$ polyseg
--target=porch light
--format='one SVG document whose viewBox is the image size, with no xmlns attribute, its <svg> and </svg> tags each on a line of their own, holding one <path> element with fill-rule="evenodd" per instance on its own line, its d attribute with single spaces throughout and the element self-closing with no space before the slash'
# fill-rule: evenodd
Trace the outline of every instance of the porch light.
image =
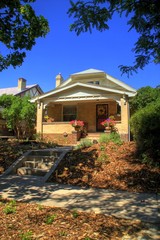
<svg viewBox="0 0 160 240">
<path fill-rule="evenodd" d="M 123 96 L 124 101 L 124 105 L 126 105 L 127 99 L 127 95 L 125 93 Z"/>
<path fill-rule="evenodd" d="M 63 134 L 64 137 L 67 137 L 68 135 L 65 131 Z"/>
</svg>

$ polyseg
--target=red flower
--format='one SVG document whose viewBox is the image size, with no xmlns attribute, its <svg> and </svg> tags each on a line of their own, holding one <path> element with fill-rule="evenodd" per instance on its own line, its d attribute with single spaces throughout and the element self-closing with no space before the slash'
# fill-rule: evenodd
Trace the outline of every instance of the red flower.
<svg viewBox="0 0 160 240">
<path fill-rule="evenodd" d="M 101 125 L 103 125 L 105 127 L 114 127 L 116 123 L 115 122 L 113 119 L 109 118 L 107 119 L 102 122 L 101 121 Z"/>
<path fill-rule="evenodd" d="M 84 126 L 84 122 L 79 120 L 74 120 L 70 121 L 70 123 L 73 127 L 80 126 L 78 127 L 83 127 Z"/>
</svg>

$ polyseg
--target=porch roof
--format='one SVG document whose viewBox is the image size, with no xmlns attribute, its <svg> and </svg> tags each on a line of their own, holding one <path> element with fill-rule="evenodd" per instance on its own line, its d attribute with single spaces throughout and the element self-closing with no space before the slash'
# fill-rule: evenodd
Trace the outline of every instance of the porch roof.
<svg viewBox="0 0 160 240">
<path fill-rule="evenodd" d="M 102 99 L 103 98 L 103 94 L 99 94 L 100 90 L 101 91 L 110 95 L 115 95 L 115 94 L 119 96 L 119 98 L 123 96 L 124 95 L 128 95 L 128 97 L 132 97 L 135 96 L 136 92 L 124 91 L 111 88 L 97 85 L 82 83 L 76 82 L 78 83 L 76 83 L 69 85 L 66 86 L 62 88 L 56 88 L 56 89 L 31 99 L 31 102 L 35 102 L 39 100 L 45 100 L 52 97 L 53 99 L 57 93 L 58 95 L 58 99 L 68 99 L 66 98 L 73 99 L 77 99 L 75 98 L 82 99 L 82 98 L 84 99 L 91 98 L 89 99 L 97 98 L 97 97 Z M 94 91 L 94 92 L 93 96 L 86 94 L 85 91 L 79 95 L 78 92 L 71 95 L 64 94 L 65 91 L 71 91 L 76 88 L 81 88 Z"/>
</svg>

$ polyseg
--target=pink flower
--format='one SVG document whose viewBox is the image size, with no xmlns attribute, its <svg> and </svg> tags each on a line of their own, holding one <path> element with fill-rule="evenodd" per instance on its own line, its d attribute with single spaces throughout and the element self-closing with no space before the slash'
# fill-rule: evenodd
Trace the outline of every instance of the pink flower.
<svg viewBox="0 0 160 240">
<path fill-rule="evenodd" d="M 70 123 L 73 127 L 80 126 L 78 127 L 83 127 L 84 126 L 84 122 L 79 120 L 74 120 L 70 121 Z"/>
<path fill-rule="evenodd" d="M 110 118 L 107 119 L 102 122 L 101 121 L 101 125 L 103 125 L 105 127 L 112 127 L 116 125 L 114 124 L 116 124 L 114 120 Z"/>
</svg>

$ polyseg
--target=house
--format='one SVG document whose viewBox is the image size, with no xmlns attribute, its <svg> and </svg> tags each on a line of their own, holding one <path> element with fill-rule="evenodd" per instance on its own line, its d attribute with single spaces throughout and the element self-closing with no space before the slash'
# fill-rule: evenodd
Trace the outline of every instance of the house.
<svg viewBox="0 0 160 240">
<path fill-rule="evenodd" d="M 100 123 L 111 115 L 115 117 L 116 123 L 116 127 L 122 139 L 128 141 L 130 132 L 129 125 L 129 99 L 137 94 L 135 89 L 109 75 L 103 71 L 94 69 L 89 69 L 84 71 L 72 74 L 65 82 L 60 73 L 56 77 L 56 88 L 31 100 L 31 102 L 37 102 L 37 132 L 45 139 L 65 143 L 76 143 L 79 138 L 79 133 L 75 131 L 73 127 L 70 123 L 70 121 L 75 119 L 84 121 L 88 133 L 104 132 L 104 128 Z M 46 122 L 45 117 L 46 117 L 53 121 Z"/>
<path fill-rule="evenodd" d="M 10 95 L 9 94 L 16 96 L 22 97 L 26 96 L 30 96 L 32 98 L 37 96 L 41 94 L 43 94 L 43 92 L 39 85 L 37 84 L 30 85 L 26 85 L 26 80 L 23 78 L 19 78 L 18 81 L 18 83 L 16 87 L 6 88 L 1 88 L 0 91 L 0 96 L 4 94 Z M 9 134 L 8 130 L 6 126 L 6 121 L 2 118 L 1 113 L 2 109 L 0 109 L 0 135 L 7 135 Z"/>
<path fill-rule="evenodd" d="M 38 95 L 43 94 L 43 92 L 39 85 L 37 84 L 30 85 L 26 85 L 26 80 L 23 78 L 19 78 L 18 81 L 18 85 L 16 87 L 6 88 L 1 88 L 0 91 L 0 96 L 4 94 L 10 95 L 9 94 L 22 97 L 28 95 L 26 96 L 30 96 L 32 98 L 37 96 Z"/>
</svg>

